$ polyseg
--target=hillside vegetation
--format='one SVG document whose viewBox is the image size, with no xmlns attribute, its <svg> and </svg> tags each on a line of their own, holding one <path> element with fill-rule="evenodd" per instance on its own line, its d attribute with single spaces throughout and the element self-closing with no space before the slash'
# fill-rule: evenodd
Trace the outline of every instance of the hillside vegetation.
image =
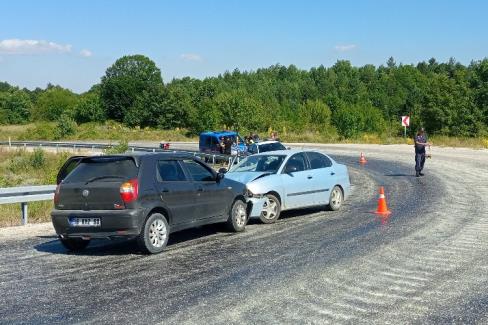
<svg viewBox="0 0 488 325">
<path fill-rule="evenodd" d="M 141 55 L 123 56 L 107 69 L 100 82 L 84 94 L 76 94 L 60 86 L 49 85 L 44 89 L 26 90 L 0 82 L 0 125 L 29 124 L 26 128 L 2 128 L 3 135 L 21 139 L 115 139 L 125 136 L 131 139 L 150 140 L 182 140 L 195 139 L 195 135 L 204 130 L 233 128 L 245 133 L 251 131 L 266 133 L 275 129 L 285 141 L 318 141 L 323 142 L 348 141 L 389 143 L 401 141 L 402 129 L 399 116 L 411 115 L 410 137 L 419 126 L 425 127 L 430 135 L 449 142 L 474 143 L 478 146 L 484 146 L 488 132 L 488 59 L 473 62 L 466 66 L 452 59 L 445 63 L 440 63 L 433 59 L 413 65 L 396 64 L 392 57 L 385 65 L 354 67 L 347 61 L 339 61 L 331 67 L 320 66 L 303 71 L 292 65 L 288 66 L 275 65 L 254 71 L 234 71 L 201 80 L 187 77 L 164 83 L 159 69 L 151 59 Z"/>
</svg>

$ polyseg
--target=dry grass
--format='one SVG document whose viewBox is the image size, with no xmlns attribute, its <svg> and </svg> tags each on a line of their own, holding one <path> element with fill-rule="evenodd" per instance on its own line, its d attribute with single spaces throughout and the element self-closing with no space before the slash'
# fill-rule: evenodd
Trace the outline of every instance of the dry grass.
<svg viewBox="0 0 488 325">
<path fill-rule="evenodd" d="M 30 202 L 28 205 L 28 223 L 38 223 L 50 221 L 50 213 L 53 207 L 53 201 L 40 201 L 38 202 Z M 0 205 L 0 227 L 16 226 L 21 224 L 21 210 L 20 203 L 16 204 L 8 204 Z"/>
<path fill-rule="evenodd" d="M 17 150 L 9 150 L 6 148 L 0 148 L 0 187 L 7 187 L 27 185 L 39 185 L 54 184 L 57 172 L 69 155 L 69 153 L 62 153 L 58 154 L 37 150 L 33 151 Z M 45 222 L 50 220 L 49 214 L 52 208 L 52 201 L 30 202 L 28 206 L 29 223 L 40 222 Z M 8 226 L 21 224 L 21 217 L 20 203 L 17 204 L 8 204 L 0 205 L 0 226 Z"/>
</svg>

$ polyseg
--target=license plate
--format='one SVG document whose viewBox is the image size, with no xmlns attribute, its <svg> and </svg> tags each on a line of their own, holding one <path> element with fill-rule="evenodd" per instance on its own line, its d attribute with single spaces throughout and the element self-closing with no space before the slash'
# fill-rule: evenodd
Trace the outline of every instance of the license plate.
<svg viewBox="0 0 488 325">
<path fill-rule="evenodd" d="M 70 226 L 77 227 L 99 227 L 101 226 L 101 222 L 100 218 L 83 218 L 73 217 L 69 219 Z"/>
</svg>

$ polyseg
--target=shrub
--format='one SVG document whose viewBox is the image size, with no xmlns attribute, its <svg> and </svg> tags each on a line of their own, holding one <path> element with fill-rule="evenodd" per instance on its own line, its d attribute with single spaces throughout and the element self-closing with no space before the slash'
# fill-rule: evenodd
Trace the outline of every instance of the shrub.
<svg viewBox="0 0 488 325">
<path fill-rule="evenodd" d="M 128 141 L 125 139 L 123 139 L 116 145 L 110 148 L 104 150 L 104 153 L 107 154 L 118 154 L 126 152 L 129 148 L 128 145 Z"/>
<path fill-rule="evenodd" d="M 64 138 L 68 136 L 72 135 L 76 133 L 77 125 L 75 121 L 72 118 L 65 114 L 62 114 L 58 120 L 56 125 L 55 134 L 55 138 L 58 139 Z"/>
<path fill-rule="evenodd" d="M 46 163 L 46 159 L 45 155 L 44 150 L 40 149 L 35 149 L 32 153 L 29 158 L 30 165 L 34 168 L 36 168 L 36 169 L 44 167 Z"/>
</svg>

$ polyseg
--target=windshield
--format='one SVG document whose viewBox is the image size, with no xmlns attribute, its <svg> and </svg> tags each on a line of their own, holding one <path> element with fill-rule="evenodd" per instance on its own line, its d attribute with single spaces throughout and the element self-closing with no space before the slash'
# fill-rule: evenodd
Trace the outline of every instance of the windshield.
<svg viewBox="0 0 488 325">
<path fill-rule="evenodd" d="M 93 157 L 91 158 L 82 160 L 78 166 L 65 178 L 64 183 L 87 182 L 92 182 L 96 181 L 101 182 L 108 182 L 116 180 L 135 178 L 138 173 L 138 169 L 135 164 L 133 159 L 129 157 Z"/>
<path fill-rule="evenodd" d="M 285 159 L 286 155 L 253 155 L 255 156 L 250 156 L 244 159 L 239 163 L 229 170 L 232 172 L 263 172 L 276 173 L 282 164 Z"/>
<path fill-rule="evenodd" d="M 286 150 L 286 148 L 282 143 L 278 142 L 273 142 L 275 143 L 271 143 L 263 144 L 259 145 L 259 152 L 265 152 L 279 150 Z"/>
</svg>

